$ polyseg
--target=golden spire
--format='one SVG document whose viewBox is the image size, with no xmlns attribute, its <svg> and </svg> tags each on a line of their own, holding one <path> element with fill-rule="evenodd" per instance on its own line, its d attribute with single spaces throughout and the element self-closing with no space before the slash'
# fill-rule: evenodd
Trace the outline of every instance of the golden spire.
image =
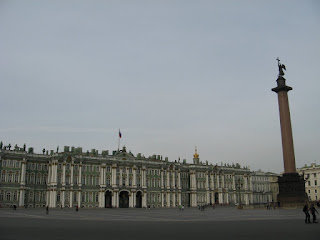
<svg viewBox="0 0 320 240">
<path fill-rule="evenodd" d="M 197 153 L 197 147 L 195 147 L 195 154 L 193 155 L 194 157 L 194 159 L 198 159 L 199 157 L 199 155 Z"/>
</svg>

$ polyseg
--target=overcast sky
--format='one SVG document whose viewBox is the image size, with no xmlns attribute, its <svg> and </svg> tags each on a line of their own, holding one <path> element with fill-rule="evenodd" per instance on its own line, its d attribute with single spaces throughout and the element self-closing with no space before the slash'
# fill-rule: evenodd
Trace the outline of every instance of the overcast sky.
<svg viewBox="0 0 320 240">
<path fill-rule="evenodd" d="M 94 149 L 111 151 L 118 148 L 118 128 L 122 133 L 121 143 L 135 154 L 141 153 L 147 156 L 158 154 L 173 161 L 179 158 L 192 162 L 195 146 L 197 146 L 201 161 L 216 164 L 237 162 L 254 170 L 272 171 L 278 173 L 283 171 L 282 152 L 277 94 L 270 90 L 275 87 L 278 71 L 276 58 L 279 57 L 286 66 L 285 78 L 293 90 L 289 92 L 289 98 L 297 168 L 315 162 L 320 163 L 320 90 L 320 5 L 318 1 L 161 1 L 8 1 L 0 0 L 0 139 L 5 143 L 32 146 L 39 154 L 43 148 L 54 149 L 59 145 L 61 151 L 64 145 L 82 147 L 84 151 Z"/>
</svg>

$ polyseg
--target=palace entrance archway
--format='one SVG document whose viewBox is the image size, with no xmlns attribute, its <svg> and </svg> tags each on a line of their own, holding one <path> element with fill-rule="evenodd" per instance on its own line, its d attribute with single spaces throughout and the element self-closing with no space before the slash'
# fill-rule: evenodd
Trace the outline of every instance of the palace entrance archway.
<svg viewBox="0 0 320 240">
<path fill-rule="evenodd" d="M 142 192 L 140 191 L 139 190 L 136 194 L 136 208 L 142 208 Z"/>
<path fill-rule="evenodd" d="M 215 192 L 214 197 L 216 198 L 214 199 L 216 204 L 220 203 L 219 202 L 219 196 L 217 192 Z"/>
<path fill-rule="evenodd" d="M 121 191 L 119 194 L 119 208 L 128 208 L 129 206 L 129 193 L 126 191 Z"/>
<path fill-rule="evenodd" d="M 112 192 L 110 191 L 106 191 L 105 196 L 105 208 L 111 208 L 112 206 Z"/>
</svg>

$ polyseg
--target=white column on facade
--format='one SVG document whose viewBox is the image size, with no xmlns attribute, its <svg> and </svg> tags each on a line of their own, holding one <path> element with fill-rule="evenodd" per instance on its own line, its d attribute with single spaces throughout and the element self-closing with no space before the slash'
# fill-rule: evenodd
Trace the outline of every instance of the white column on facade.
<svg viewBox="0 0 320 240">
<path fill-rule="evenodd" d="M 248 177 L 246 174 L 244 177 L 244 186 L 245 190 L 248 190 Z"/>
<path fill-rule="evenodd" d="M 133 192 L 132 195 L 133 193 L 133 207 L 135 207 L 137 205 L 136 200 L 136 196 L 137 192 Z"/>
<path fill-rule="evenodd" d="M 113 188 L 117 186 L 116 183 L 116 164 L 112 164 L 112 178 L 111 178 L 112 180 L 112 184 L 111 184 Z M 114 199 L 113 197 L 112 199 Z"/>
<path fill-rule="evenodd" d="M 74 164 L 72 161 L 71 166 L 71 174 L 70 181 L 70 185 L 73 186 L 74 181 L 73 177 L 74 179 Z"/>
<path fill-rule="evenodd" d="M 176 196 L 175 192 L 172 192 L 172 206 L 175 207 L 176 205 Z"/>
<path fill-rule="evenodd" d="M 134 188 L 138 187 L 137 186 L 136 179 L 136 166 L 133 166 L 133 183 L 132 183 Z"/>
<path fill-rule="evenodd" d="M 206 174 L 206 178 L 205 187 L 208 192 L 209 188 L 209 173 L 208 172 L 204 173 Z"/>
<path fill-rule="evenodd" d="M 163 169 L 161 169 L 161 186 L 160 186 L 163 190 L 164 184 L 164 178 L 163 173 Z M 162 200 L 162 202 L 163 202 L 163 201 Z"/>
<path fill-rule="evenodd" d="M 219 204 L 223 204 L 224 203 L 223 200 L 223 192 L 219 192 L 218 196 L 219 198 Z"/>
<path fill-rule="evenodd" d="M 170 191 L 167 191 L 166 196 L 167 200 L 166 198 L 167 207 L 170 207 L 171 202 L 170 199 Z"/>
<path fill-rule="evenodd" d="M 147 188 L 146 181 L 146 169 L 144 166 L 143 175 L 143 187 L 146 188 Z"/>
<path fill-rule="evenodd" d="M 78 174 L 79 177 L 78 182 L 78 186 L 81 187 L 82 185 L 82 163 L 80 163 L 79 166 L 79 176 Z M 79 206 L 80 208 L 80 203 Z"/>
<path fill-rule="evenodd" d="M 164 194 L 165 193 L 161 192 L 161 206 L 164 207 Z"/>
<path fill-rule="evenodd" d="M 235 180 L 235 176 L 236 175 L 232 174 L 232 187 L 234 191 L 236 189 Z"/>
<path fill-rule="evenodd" d="M 210 174 L 210 178 L 211 182 L 210 180 L 211 184 L 211 189 L 214 190 L 214 186 L 215 188 L 214 183 L 214 176 L 212 172 Z"/>
<path fill-rule="evenodd" d="M 60 191 L 60 198 L 61 204 L 64 209 L 65 205 L 65 190 L 61 190 L 63 191 Z"/>
<path fill-rule="evenodd" d="M 168 168 L 166 172 L 167 178 L 167 189 L 171 188 L 170 187 L 170 173 Z"/>
<path fill-rule="evenodd" d="M 48 164 L 48 174 L 47 185 L 51 184 L 52 178 L 51 180 L 52 169 L 51 171 L 52 165 L 50 164 Z"/>
<path fill-rule="evenodd" d="M 142 207 L 147 207 L 147 192 L 144 192 L 142 198 Z"/>
<path fill-rule="evenodd" d="M 181 189 L 181 173 L 179 169 L 178 172 L 178 189 Z M 181 204 L 181 203 L 180 202 L 180 204 Z"/>
<path fill-rule="evenodd" d="M 66 181 L 66 164 L 64 161 L 63 166 L 62 181 L 62 185 L 63 187 L 66 183 L 65 179 Z"/>
<path fill-rule="evenodd" d="M 220 174 L 219 172 L 216 176 L 217 180 L 217 187 L 218 189 L 221 188 L 220 183 Z"/>
<path fill-rule="evenodd" d="M 175 189 L 175 170 L 170 171 L 172 172 L 172 188 Z M 175 205 L 175 202 L 174 203 Z"/>
<path fill-rule="evenodd" d="M 206 193 L 206 203 L 209 204 L 210 204 L 210 193 L 208 190 Z"/>
<path fill-rule="evenodd" d="M 120 175 L 119 182 L 119 186 L 122 186 L 123 185 L 122 180 L 122 175 L 123 171 L 122 170 L 122 166 L 120 169 Z"/>
<path fill-rule="evenodd" d="M 21 170 L 20 183 L 21 185 L 25 185 L 26 168 L 26 160 L 24 159 L 21 163 Z"/>
<path fill-rule="evenodd" d="M 182 205 L 181 193 L 179 190 L 178 195 L 178 205 Z"/>
<path fill-rule="evenodd" d="M 100 178 L 99 182 L 100 180 L 100 186 L 101 188 L 104 184 L 105 186 L 104 177 L 105 173 L 104 175 L 105 165 L 100 165 L 100 175 L 99 180 Z"/>
<path fill-rule="evenodd" d="M 222 174 L 221 180 L 222 184 L 221 182 L 222 185 L 222 188 L 225 188 L 225 176 L 226 175 Z"/>
<path fill-rule="evenodd" d="M 81 207 L 81 203 L 82 195 L 81 197 L 82 193 L 81 191 L 78 191 L 78 196 L 77 194 L 78 198 L 78 202 L 77 200 L 78 204 L 78 207 Z"/>
<path fill-rule="evenodd" d="M 19 194 L 19 205 L 20 207 L 24 206 L 25 191 L 24 189 L 20 189 Z"/>
<path fill-rule="evenodd" d="M 73 190 L 70 190 L 69 193 L 69 206 L 72 207 L 73 205 Z"/>
<path fill-rule="evenodd" d="M 125 185 L 128 186 L 129 186 L 129 169 L 127 169 L 126 174 L 126 180 Z"/>
<path fill-rule="evenodd" d="M 227 191 L 225 194 L 226 197 L 224 198 L 226 199 L 225 203 L 228 204 L 229 204 L 229 193 Z"/>
</svg>

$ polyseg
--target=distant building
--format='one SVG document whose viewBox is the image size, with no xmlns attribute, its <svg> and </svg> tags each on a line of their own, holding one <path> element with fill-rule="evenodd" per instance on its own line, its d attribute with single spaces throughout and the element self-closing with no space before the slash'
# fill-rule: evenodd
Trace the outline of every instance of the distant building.
<svg viewBox="0 0 320 240">
<path fill-rule="evenodd" d="M 121 150 L 111 152 L 104 151 L 100 154 L 94 149 L 89 152 L 82 152 L 82 148 L 64 147 L 64 151 L 59 153 L 50 152 L 43 150 L 43 154 L 35 154 L 32 148 L 27 149 L 16 147 L 12 150 L 5 147 L 0 149 L 0 205 L 5 206 L 18 205 L 16 206 L 41 207 L 48 206 L 52 208 L 59 207 L 97 207 L 101 208 L 108 207 L 175 207 L 182 205 L 194 207 L 199 205 L 212 204 L 225 204 L 234 205 L 239 203 L 248 205 L 270 202 L 275 199 L 272 194 L 272 183 L 270 179 L 271 175 L 261 172 L 252 172 L 247 168 L 243 168 L 238 164 L 219 166 L 201 162 L 196 149 L 192 164 L 186 163 L 186 160 L 170 162 L 167 158 L 163 159 L 161 155 L 154 155 L 150 157 L 145 157 L 139 153 L 135 156 L 132 152 L 127 152 L 125 147 Z"/>
<path fill-rule="evenodd" d="M 313 163 L 309 166 L 305 165 L 304 167 L 296 169 L 298 170 L 296 171 L 300 174 L 304 175 L 305 182 L 305 186 L 306 192 L 310 201 L 319 201 L 320 199 L 320 193 L 319 195 L 320 189 L 320 185 L 319 187 L 320 179 L 320 165 L 315 165 L 317 164 Z"/>
</svg>

